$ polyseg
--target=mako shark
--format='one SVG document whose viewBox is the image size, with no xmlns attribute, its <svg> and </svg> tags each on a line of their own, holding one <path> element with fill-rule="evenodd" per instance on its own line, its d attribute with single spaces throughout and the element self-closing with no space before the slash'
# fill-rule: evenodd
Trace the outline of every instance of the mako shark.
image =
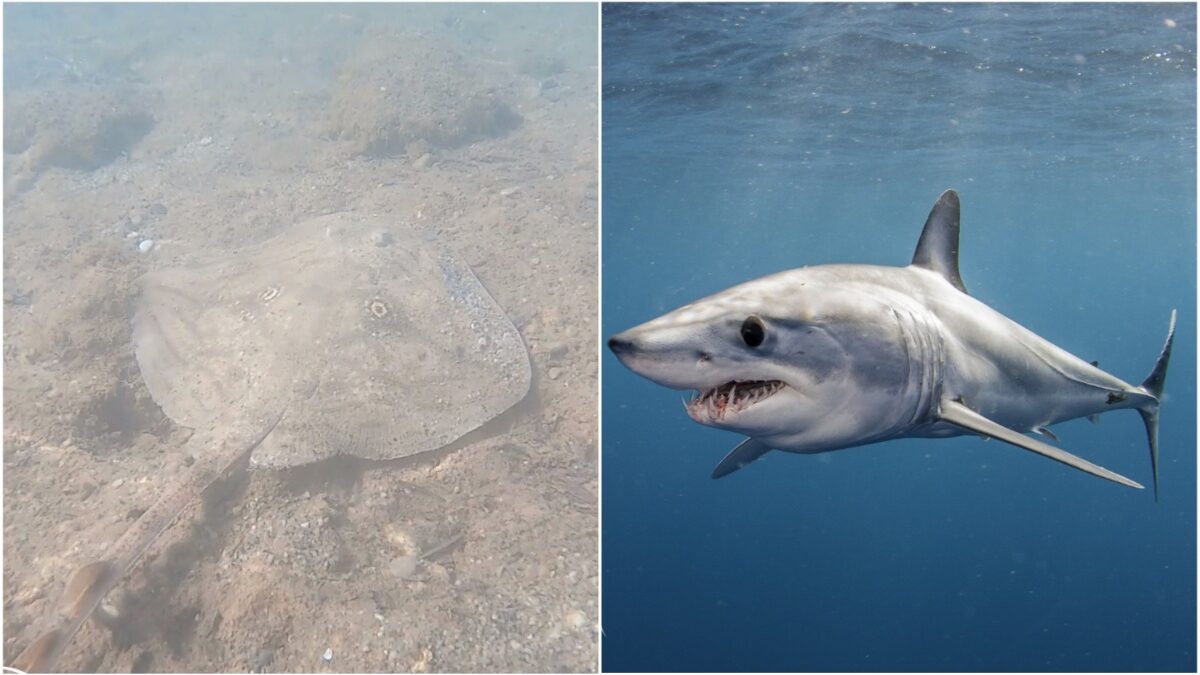
<svg viewBox="0 0 1200 675">
<path fill-rule="evenodd" d="M 1049 427 L 1063 421 L 1131 407 L 1140 413 L 1147 431 L 1156 498 L 1158 487 L 1158 417 L 1177 316 L 1172 310 L 1166 342 L 1149 376 L 1136 387 L 1065 351 L 969 295 L 959 273 L 960 202 L 955 190 L 940 195 L 927 219 L 910 265 L 902 268 L 852 264 L 822 265 L 783 272 L 738 285 L 611 337 L 607 344 L 626 367 L 662 386 L 697 392 L 684 406 L 693 421 L 749 436 L 715 467 L 712 478 L 724 477 L 773 450 L 814 454 L 907 437 L 941 438 L 968 434 L 994 438 L 1128 487 L 1143 488 L 1139 483 L 1025 434 L 1034 433 L 1058 441 Z"/>
</svg>

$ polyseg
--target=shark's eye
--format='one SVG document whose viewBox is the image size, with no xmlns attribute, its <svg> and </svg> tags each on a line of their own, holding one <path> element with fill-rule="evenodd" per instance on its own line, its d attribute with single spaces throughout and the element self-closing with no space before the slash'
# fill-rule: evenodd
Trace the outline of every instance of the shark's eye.
<svg viewBox="0 0 1200 675">
<path fill-rule="evenodd" d="M 745 320 L 741 326 L 740 331 L 741 336 L 746 345 L 753 348 L 760 346 L 763 342 L 765 337 L 765 326 L 759 317 L 752 315 Z"/>
</svg>

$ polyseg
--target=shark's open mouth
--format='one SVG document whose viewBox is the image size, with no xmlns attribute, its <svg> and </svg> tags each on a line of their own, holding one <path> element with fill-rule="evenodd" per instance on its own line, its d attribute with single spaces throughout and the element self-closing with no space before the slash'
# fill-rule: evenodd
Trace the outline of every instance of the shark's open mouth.
<svg viewBox="0 0 1200 675">
<path fill-rule="evenodd" d="M 786 386 L 782 381 L 771 380 L 767 381 L 734 381 L 700 392 L 684 405 L 690 417 L 698 422 L 723 420 L 728 414 L 740 412 L 775 394 Z"/>
</svg>

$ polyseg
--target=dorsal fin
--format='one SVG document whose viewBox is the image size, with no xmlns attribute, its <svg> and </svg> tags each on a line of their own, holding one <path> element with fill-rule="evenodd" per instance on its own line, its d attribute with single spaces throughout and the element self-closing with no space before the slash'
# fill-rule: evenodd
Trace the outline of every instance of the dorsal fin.
<svg viewBox="0 0 1200 675">
<path fill-rule="evenodd" d="M 958 262 L 960 218 L 960 206 L 958 196 L 954 189 L 944 191 L 934 205 L 925 224 L 912 260 L 912 264 L 939 273 L 961 292 L 967 292 L 960 276 Z"/>
</svg>

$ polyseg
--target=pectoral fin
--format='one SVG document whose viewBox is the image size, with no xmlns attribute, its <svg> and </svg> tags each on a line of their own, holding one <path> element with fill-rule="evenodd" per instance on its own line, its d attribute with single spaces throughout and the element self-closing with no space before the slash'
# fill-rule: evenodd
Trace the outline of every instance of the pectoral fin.
<svg viewBox="0 0 1200 675">
<path fill-rule="evenodd" d="M 944 421 L 981 435 L 994 438 L 1037 453 L 1096 476 L 1140 490 L 1143 486 L 1125 477 L 1094 464 L 1060 449 L 1024 435 L 988 419 L 957 401 L 943 400 L 940 405 L 939 417 Z"/>
<path fill-rule="evenodd" d="M 715 468 L 712 473 L 712 478 L 717 479 L 723 477 L 740 469 L 758 459 L 772 449 L 752 438 L 748 438 L 727 454 Z"/>
<path fill-rule="evenodd" d="M 1057 442 L 1059 441 L 1059 438 L 1048 428 L 1044 426 L 1038 426 L 1033 429 L 1034 432 L 1049 438 Z"/>
</svg>

